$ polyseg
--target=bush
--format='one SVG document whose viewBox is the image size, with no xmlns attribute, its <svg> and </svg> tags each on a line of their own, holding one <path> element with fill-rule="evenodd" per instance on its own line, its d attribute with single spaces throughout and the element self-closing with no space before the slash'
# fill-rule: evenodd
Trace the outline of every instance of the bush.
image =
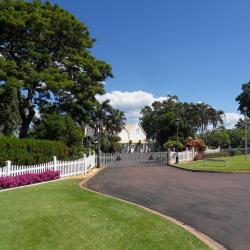
<svg viewBox="0 0 250 250">
<path fill-rule="evenodd" d="M 194 156 L 194 161 L 200 160 L 204 159 L 204 154 L 200 153 Z"/>
<path fill-rule="evenodd" d="M 49 171 L 50 170 L 40 173 L 31 174 L 31 173 L 15 176 L 0 177 L 0 189 L 4 189 L 11 188 L 15 187 L 28 185 L 41 182 L 53 180 L 61 178 L 60 177 L 60 171 Z"/>
<path fill-rule="evenodd" d="M 243 155 L 244 154 L 244 150 L 240 151 L 240 150 L 235 151 L 231 150 L 233 151 L 229 151 L 229 155 L 232 156 L 239 155 Z"/>
<path fill-rule="evenodd" d="M 180 142 L 176 143 L 178 142 L 174 140 L 168 140 L 168 141 L 164 143 L 163 147 L 167 149 L 168 148 L 172 149 L 173 150 L 177 148 L 178 145 L 178 150 L 181 151 L 185 150 L 184 149 L 184 145 Z"/>
<path fill-rule="evenodd" d="M 29 165 L 42 163 L 47 162 L 52 160 L 53 156 L 57 156 L 58 159 L 65 159 L 70 157 L 70 150 L 63 142 L 42 140 L 28 139 L 21 139 L 5 137 L 0 137 L 0 166 L 4 166 L 7 160 L 11 160 L 13 164 L 20 165 Z"/>
<path fill-rule="evenodd" d="M 188 137 L 186 141 L 185 140 L 185 145 L 188 149 L 192 149 L 193 147 L 196 151 L 200 152 L 204 152 L 206 147 L 205 143 L 200 139 L 193 139 L 192 137 Z"/>
</svg>

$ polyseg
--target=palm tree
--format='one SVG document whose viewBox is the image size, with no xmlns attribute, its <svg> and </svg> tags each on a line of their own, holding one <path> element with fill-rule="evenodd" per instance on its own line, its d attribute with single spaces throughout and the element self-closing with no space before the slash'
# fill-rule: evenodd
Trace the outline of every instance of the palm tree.
<svg viewBox="0 0 250 250">
<path fill-rule="evenodd" d="M 198 132 L 201 134 L 205 133 L 206 132 L 209 125 L 212 125 L 213 128 L 219 127 L 217 126 L 223 124 L 223 118 L 224 112 L 220 110 L 218 111 L 209 105 L 204 103 L 197 103 L 192 106 L 194 112 L 193 113 L 193 119 Z"/>
<path fill-rule="evenodd" d="M 113 135 L 114 135 L 121 131 L 125 124 L 125 120 L 126 120 L 124 112 L 117 109 L 112 109 L 108 116 L 107 117 L 107 130 Z"/>
<path fill-rule="evenodd" d="M 101 120 L 101 132 L 105 128 L 108 120 L 108 115 L 112 110 L 112 106 L 110 104 L 110 100 L 106 100 L 100 103 L 98 102 L 96 106 L 96 110 L 94 115 L 96 120 L 98 119 Z"/>
</svg>

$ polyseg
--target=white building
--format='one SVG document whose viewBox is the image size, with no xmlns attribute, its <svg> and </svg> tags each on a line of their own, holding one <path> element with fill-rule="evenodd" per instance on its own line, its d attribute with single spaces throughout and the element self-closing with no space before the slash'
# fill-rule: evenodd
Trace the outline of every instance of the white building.
<svg viewBox="0 0 250 250">
<path fill-rule="evenodd" d="M 121 139 L 122 140 L 118 143 L 122 144 L 124 153 L 125 152 L 147 152 L 148 150 L 148 146 L 147 135 L 143 128 L 142 128 L 140 124 L 127 124 L 118 135 Z"/>
</svg>

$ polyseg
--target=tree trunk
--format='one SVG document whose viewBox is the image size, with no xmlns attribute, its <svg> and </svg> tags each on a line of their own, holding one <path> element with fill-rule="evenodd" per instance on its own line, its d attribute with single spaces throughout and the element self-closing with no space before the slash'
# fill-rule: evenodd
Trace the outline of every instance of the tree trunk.
<svg viewBox="0 0 250 250">
<path fill-rule="evenodd" d="M 28 96 L 26 100 L 22 100 L 21 96 L 21 92 L 19 89 L 18 93 L 19 101 L 19 111 L 22 122 L 20 131 L 19 138 L 24 138 L 28 137 L 29 128 L 32 121 L 35 115 L 35 111 L 33 107 L 32 99 L 33 91 L 31 90 L 28 91 Z M 25 111 L 27 109 L 28 109 L 28 113 L 27 115 Z"/>
<path fill-rule="evenodd" d="M 19 138 L 24 138 L 28 137 L 29 128 L 32 121 L 35 115 L 35 111 L 34 110 L 30 110 L 28 115 L 27 117 L 25 116 L 26 117 L 21 116 L 22 120 L 22 123 L 20 131 Z"/>
</svg>

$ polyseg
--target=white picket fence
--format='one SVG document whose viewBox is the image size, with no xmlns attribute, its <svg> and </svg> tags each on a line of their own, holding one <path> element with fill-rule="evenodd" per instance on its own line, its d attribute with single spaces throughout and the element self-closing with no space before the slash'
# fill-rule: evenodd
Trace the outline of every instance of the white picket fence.
<svg viewBox="0 0 250 250">
<path fill-rule="evenodd" d="M 53 161 L 41 164 L 34 165 L 28 166 L 24 166 L 12 165 L 11 161 L 7 161 L 5 166 L 1 168 L 0 169 L 0 177 L 7 176 L 15 176 L 28 173 L 40 173 L 45 171 L 48 170 L 60 171 L 60 178 L 64 178 L 72 176 L 85 174 L 89 171 L 96 166 L 96 156 L 95 154 L 87 156 L 85 155 L 84 154 L 83 158 L 77 160 L 69 161 L 59 161 L 54 155 L 53 160 Z"/>
<path fill-rule="evenodd" d="M 194 160 L 194 158 L 195 154 L 196 154 L 194 150 L 185 150 L 187 151 L 178 152 L 179 162 L 188 162 Z M 172 151 L 170 153 L 170 157 L 169 162 L 171 163 L 175 163 L 176 161 L 176 159 L 177 153 Z"/>
<path fill-rule="evenodd" d="M 60 178 L 66 178 L 72 176 L 85 174 L 97 165 L 97 158 L 96 153 L 88 156 L 84 155 L 81 159 L 70 161 L 59 161 L 54 155 L 53 161 L 41 164 L 27 166 L 13 165 L 10 160 L 6 162 L 6 166 L 0 168 L 0 177 L 7 176 L 15 176 L 27 173 L 39 173 L 43 172 L 47 170 L 51 170 L 60 171 Z M 159 165 L 164 165 L 167 158 L 167 152 L 149 152 L 147 153 L 131 153 L 124 155 L 124 153 L 120 154 L 102 154 L 101 161 L 102 166 L 112 165 L 117 166 L 123 166 L 138 165 L 140 164 L 145 166 L 150 164 Z M 196 154 L 194 150 L 186 150 L 178 153 L 179 158 L 179 162 L 188 162 L 193 160 L 195 155 Z M 176 163 L 176 152 L 170 152 L 169 155 L 170 156 L 169 163 Z M 206 150 L 206 153 L 210 153 L 219 152 L 220 149 Z M 121 157 L 121 160 L 117 161 L 116 158 L 117 156 Z M 149 158 L 152 157 L 152 160 Z"/>
<path fill-rule="evenodd" d="M 217 153 L 221 151 L 221 148 L 219 147 L 215 149 L 210 149 L 208 147 L 205 151 L 206 155 L 207 154 Z"/>
</svg>

